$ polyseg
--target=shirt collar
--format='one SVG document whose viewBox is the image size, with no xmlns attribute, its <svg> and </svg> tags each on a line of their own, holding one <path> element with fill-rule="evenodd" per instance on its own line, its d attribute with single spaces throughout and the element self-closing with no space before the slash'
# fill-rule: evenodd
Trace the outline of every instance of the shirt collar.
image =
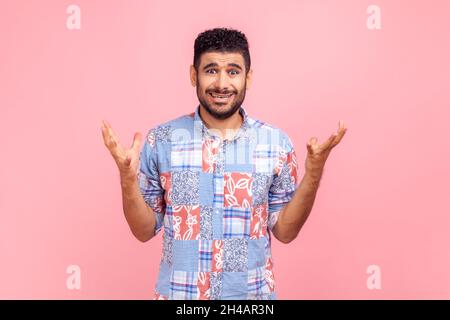
<svg viewBox="0 0 450 320">
<path fill-rule="evenodd" d="M 217 137 L 217 134 L 207 128 L 206 125 L 200 116 L 200 106 L 199 104 L 196 108 L 194 115 L 194 121 L 196 125 L 201 130 L 202 136 L 207 136 L 212 138 Z M 246 110 L 241 106 L 239 110 L 239 112 L 242 116 L 243 117 L 243 121 L 240 128 L 239 128 L 237 133 L 233 137 L 232 141 L 240 138 L 245 137 L 248 132 L 250 127 L 248 114 Z"/>
</svg>

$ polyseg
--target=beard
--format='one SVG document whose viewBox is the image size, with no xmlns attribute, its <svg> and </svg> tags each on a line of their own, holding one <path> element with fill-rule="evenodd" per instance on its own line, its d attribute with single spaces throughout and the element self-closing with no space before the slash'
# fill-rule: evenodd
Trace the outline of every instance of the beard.
<svg viewBox="0 0 450 320">
<path fill-rule="evenodd" d="M 220 92 L 216 90 L 207 90 L 203 96 L 199 86 L 197 86 L 197 93 L 198 99 L 200 103 L 206 110 L 210 115 L 217 119 L 222 120 L 226 119 L 230 117 L 239 110 L 245 98 L 246 88 L 246 81 L 244 87 L 239 93 L 233 90 L 223 91 L 225 92 Z M 223 94 L 232 93 L 234 94 L 234 98 L 230 103 L 230 107 L 224 107 L 227 105 L 220 103 L 220 104 L 208 102 L 205 96 L 210 94 L 208 92 L 215 93 L 219 93 Z M 219 106 L 223 106 L 218 109 L 212 105 Z M 198 78 L 197 79 L 197 83 L 199 83 Z"/>
</svg>

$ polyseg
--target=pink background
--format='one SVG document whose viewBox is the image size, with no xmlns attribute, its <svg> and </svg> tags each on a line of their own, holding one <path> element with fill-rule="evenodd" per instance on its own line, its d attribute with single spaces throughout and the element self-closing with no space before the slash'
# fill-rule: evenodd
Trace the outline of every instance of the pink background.
<svg viewBox="0 0 450 320">
<path fill-rule="evenodd" d="M 349 129 L 345 137 L 330 155 L 311 216 L 295 241 L 287 245 L 273 241 L 277 295 L 282 299 L 387 299 L 450 298 L 450 240 L 449 153 L 450 62 L 448 1 L 337 0 L 333 1 L 251 1 L 231 0 L 222 5 L 209 1 L 158 1 L 128 0 L 26 1 L 4 0 L 0 9 L 0 127 L 1 147 L 0 170 L 0 298 L 53 299 L 152 299 L 161 252 L 161 234 L 147 243 L 141 243 L 133 237 L 123 216 L 118 171 L 103 143 L 100 128 L 102 119 L 108 119 L 125 145 L 130 145 L 135 131 L 145 132 L 154 125 L 194 110 L 197 100 L 194 88 L 190 85 L 188 73 L 193 54 L 193 42 L 198 33 L 210 27 L 227 26 L 241 29 L 249 38 L 255 82 L 244 103 L 251 115 L 283 128 L 293 138 L 303 174 L 307 140 L 314 135 L 322 141 L 337 129 L 338 120 L 343 119 Z M 81 7 L 81 30 L 68 30 L 66 9 L 71 3 Z M 381 31 L 366 28 L 367 7 L 372 4 L 381 7 Z M 68 290 L 66 267 L 77 264 L 81 269 L 81 290 Z M 381 290 L 369 290 L 366 285 L 368 265 L 378 265 L 381 270 Z"/>
</svg>

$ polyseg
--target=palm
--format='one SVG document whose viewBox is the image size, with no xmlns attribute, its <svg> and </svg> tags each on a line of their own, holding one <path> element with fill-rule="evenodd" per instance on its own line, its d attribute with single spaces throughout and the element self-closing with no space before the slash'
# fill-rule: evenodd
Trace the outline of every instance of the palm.
<svg viewBox="0 0 450 320">
<path fill-rule="evenodd" d="M 114 159 L 118 167 L 121 174 L 126 175 L 130 175 L 136 173 L 139 167 L 139 159 L 140 145 L 142 136 L 139 132 L 135 133 L 132 145 L 130 148 L 125 148 L 120 142 L 117 136 L 108 122 L 103 122 L 102 131 L 103 138 L 105 146 L 107 147 Z"/>
<path fill-rule="evenodd" d="M 341 120 L 339 123 L 339 128 L 337 132 L 332 134 L 324 143 L 320 144 L 318 142 L 318 138 L 314 137 L 310 139 L 307 145 L 308 152 L 307 157 L 305 161 L 305 166 L 307 171 L 313 171 L 320 172 L 323 168 L 328 157 L 332 149 L 340 142 L 344 135 L 347 129 Z"/>
</svg>

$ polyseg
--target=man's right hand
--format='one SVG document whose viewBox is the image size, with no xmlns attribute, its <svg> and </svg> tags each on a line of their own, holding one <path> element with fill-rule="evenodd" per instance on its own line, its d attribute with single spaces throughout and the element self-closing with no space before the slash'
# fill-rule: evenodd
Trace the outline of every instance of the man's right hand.
<svg viewBox="0 0 450 320">
<path fill-rule="evenodd" d="M 140 155 L 140 147 L 142 139 L 142 136 L 140 132 L 135 133 L 131 147 L 127 149 L 121 145 L 117 136 L 110 125 L 107 121 L 102 121 L 102 133 L 105 146 L 107 147 L 114 159 L 119 169 L 121 180 L 127 180 L 136 179 L 140 164 L 139 153 Z"/>
</svg>

